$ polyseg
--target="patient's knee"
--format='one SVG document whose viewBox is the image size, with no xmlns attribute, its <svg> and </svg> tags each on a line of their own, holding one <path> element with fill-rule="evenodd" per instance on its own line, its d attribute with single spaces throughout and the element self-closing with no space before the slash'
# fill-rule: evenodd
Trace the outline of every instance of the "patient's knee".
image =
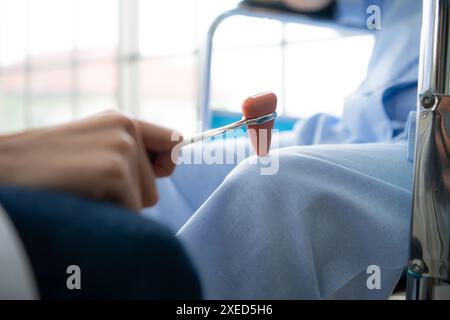
<svg viewBox="0 0 450 320">
<path fill-rule="evenodd" d="M 238 165 L 230 174 L 225 181 L 228 183 L 237 183 L 237 189 L 245 188 L 249 191 L 259 194 L 264 193 L 268 194 L 277 193 L 283 193 L 289 191 L 293 188 L 298 188 L 302 183 L 304 176 L 312 174 L 312 162 L 315 160 L 296 152 L 293 152 L 287 149 L 273 150 L 269 159 L 259 158 L 255 156 L 247 159 Z"/>
</svg>

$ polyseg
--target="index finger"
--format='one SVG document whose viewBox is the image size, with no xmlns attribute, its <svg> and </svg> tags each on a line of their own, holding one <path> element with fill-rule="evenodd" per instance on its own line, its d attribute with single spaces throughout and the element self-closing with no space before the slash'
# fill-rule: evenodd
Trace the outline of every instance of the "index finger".
<svg viewBox="0 0 450 320">
<path fill-rule="evenodd" d="M 150 151 L 161 152 L 169 151 L 173 149 L 182 139 L 182 134 L 175 130 L 153 124 L 139 120 L 136 120 L 140 128 L 141 133 L 143 142 L 146 149 Z"/>
</svg>

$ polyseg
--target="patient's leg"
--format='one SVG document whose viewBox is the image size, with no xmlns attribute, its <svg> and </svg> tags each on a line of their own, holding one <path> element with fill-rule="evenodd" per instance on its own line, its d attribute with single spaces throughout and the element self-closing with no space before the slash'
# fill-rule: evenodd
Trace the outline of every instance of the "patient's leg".
<svg viewBox="0 0 450 320">
<path fill-rule="evenodd" d="M 411 180 L 412 164 L 406 161 L 406 146 L 402 144 L 379 144 L 375 145 L 357 145 L 294 147 L 280 150 L 280 165 L 278 174 L 271 176 L 261 176 L 258 167 L 246 161 L 239 165 L 216 191 L 179 232 L 178 236 L 185 244 L 200 272 L 207 298 L 385 298 L 389 296 L 407 262 L 411 199 Z M 366 281 L 369 276 L 366 272 L 369 265 L 378 265 L 381 269 L 381 290 L 368 290 Z"/>
<path fill-rule="evenodd" d="M 208 198 L 219 186 L 225 178 L 245 156 L 254 153 L 250 146 L 247 136 L 235 139 L 228 139 L 225 145 L 222 140 L 212 141 L 190 145 L 186 147 L 188 153 L 194 155 L 201 155 L 208 148 L 213 149 L 217 146 L 223 148 L 224 164 L 206 164 L 203 158 L 199 164 L 185 164 L 178 165 L 174 173 L 170 178 L 158 179 L 157 183 L 159 196 L 159 202 L 155 207 L 144 209 L 144 215 L 151 217 L 171 227 L 174 232 L 178 231 L 193 214 Z M 295 140 L 295 133 L 274 133 L 272 141 L 274 146 L 289 146 L 293 144 Z M 229 158 L 235 159 L 230 163 L 226 163 Z"/>
</svg>

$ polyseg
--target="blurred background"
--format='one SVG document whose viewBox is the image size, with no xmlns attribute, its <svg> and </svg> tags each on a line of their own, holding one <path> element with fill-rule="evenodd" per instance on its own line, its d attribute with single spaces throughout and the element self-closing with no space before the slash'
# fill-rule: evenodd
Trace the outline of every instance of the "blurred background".
<svg viewBox="0 0 450 320">
<path fill-rule="evenodd" d="M 199 95 L 200 49 L 209 26 L 217 15 L 236 6 L 239 1 L 232 0 L 0 0 L 0 131 L 5 132 L 63 122 L 82 117 L 107 109 L 117 109 L 189 133 L 195 132 L 199 116 Z M 271 90 L 278 94 L 280 114 L 294 119 L 307 117 L 318 112 L 341 115 L 344 98 L 357 87 L 365 75 L 373 44 L 372 36 L 348 32 L 344 33 L 325 27 L 277 22 L 269 20 L 244 17 L 231 17 L 219 27 L 215 40 L 212 69 L 211 110 L 233 114 L 240 111 L 241 101 L 247 96 L 263 91 Z"/>
</svg>

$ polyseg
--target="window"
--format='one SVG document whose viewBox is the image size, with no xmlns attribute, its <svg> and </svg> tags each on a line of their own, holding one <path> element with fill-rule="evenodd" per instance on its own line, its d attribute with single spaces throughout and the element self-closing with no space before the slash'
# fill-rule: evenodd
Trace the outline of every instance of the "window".
<svg viewBox="0 0 450 320">
<path fill-rule="evenodd" d="M 355 90 L 364 78 L 373 46 L 373 39 L 371 35 L 358 33 L 343 33 L 331 28 L 290 23 L 285 24 L 275 21 L 238 16 L 227 19 L 217 31 L 212 76 L 212 108 L 239 112 L 242 98 L 253 92 L 270 90 L 276 92 L 279 99 L 278 114 L 301 118 L 307 117 L 319 112 L 324 112 L 339 116 L 341 113 L 345 97 Z"/>
<path fill-rule="evenodd" d="M 0 0 L 0 131 L 8 131 L 57 123 L 88 115 L 107 108 L 112 109 L 117 108 L 117 78 L 116 74 L 118 33 L 118 1 L 104 0 Z"/>
</svg>

